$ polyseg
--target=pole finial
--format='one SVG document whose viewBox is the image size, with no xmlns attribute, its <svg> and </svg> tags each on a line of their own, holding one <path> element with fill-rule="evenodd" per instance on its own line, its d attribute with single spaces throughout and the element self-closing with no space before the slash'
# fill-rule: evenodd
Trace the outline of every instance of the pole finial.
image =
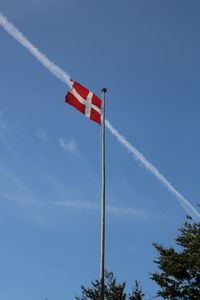
<svg viewBox="0 0 200 300">
<path fill-rule="evenodd" d="M 106 88 L 102 88 L 101 92 L 107 92 L 107 89 Z"/>
</svg>

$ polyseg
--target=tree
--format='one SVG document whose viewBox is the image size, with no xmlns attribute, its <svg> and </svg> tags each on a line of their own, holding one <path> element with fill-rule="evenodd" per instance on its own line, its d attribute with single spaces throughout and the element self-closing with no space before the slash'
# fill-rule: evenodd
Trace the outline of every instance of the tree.
<svg viewBox="0 0 200 300">
<path fill-rule="evenodd" d="M 151 274 L 151 279 L 155 281 L 159 285 L 161 289 L 157 292 L 157 296 L 161 296 L 165 299 L 169 299 L 173 300 L 180 299 L 189 300 L 194 299 L 200 299 L 200 222 L 193 223 L 188 221 L 184 223 L 183 227 L 179 229 L 180 233 L 176 239 L 176 244 L 180 247 L 178 251 L 171 247 L 166 249 L 163 245 L 155 243 L 153 244 L 156 249 L 159 253 L 158 259 L 154 261 L 158 266 L 162 273 L 155 273 Z M 192 219 L 189 216 L 188 219 Z"/>
<path fill-rule="evenodd" d="M 117 282 L 116 278 L 113 273 L 114 272 L 107 272 L 106 270 L 105 275 L 105 289 L 104 294 L 105 300 L 142 300 L 145 294 L 142 291 L 142 289 L 139 282 L 135 280 L 135 285 L 133 289 L 132 293 L 127 295 L 125 292 L 125 288 L 126 284 L 125 282 L 121 283 L 121 284 Z M 99 300 L 100 290 L 100 282 L 101 281 L 97 280 L 93 282 L 91 282 L 92 286 L 91 288 L 86 288 L 83 286 L 81 286 L 81 290 L 82 294 L 80 297 L 76 296 L 75 300 L 85 300 L 90 299 L 95 300 Z"/>
</svg>

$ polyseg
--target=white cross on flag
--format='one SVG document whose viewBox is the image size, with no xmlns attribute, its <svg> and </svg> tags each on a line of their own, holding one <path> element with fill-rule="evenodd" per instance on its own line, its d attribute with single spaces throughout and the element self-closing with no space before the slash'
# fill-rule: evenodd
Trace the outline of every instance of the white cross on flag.
<svg viewBox="0 0 200 300">
<path fill-rule="evenodd" d="M 65 97 L 65 102 L 66 102 L 73 106 L 87 117 L 92 120 L 100 124 L 101 124 L 101 101 L 97 96 L 87 89 L 78 83 L 74 81 L 72 81 L 73 83 L 66 96 Z"/>
</svg>

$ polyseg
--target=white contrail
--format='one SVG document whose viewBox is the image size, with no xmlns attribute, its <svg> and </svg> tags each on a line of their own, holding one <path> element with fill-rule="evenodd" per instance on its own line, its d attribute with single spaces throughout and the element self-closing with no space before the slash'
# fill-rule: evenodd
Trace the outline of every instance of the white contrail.
<svg viewBox="0 0 200 300">
<path fill-rule="evenodd" d="M 199 212 L 195 209 L 185 197 L 181 195 L 163 175 L 159 172 L 157 168 L 150 163 L 136 148 L 127 141 L 125 137 L 120 134 L 110 123 L 107 119 L 106 121 L 106 126 L 122 145 L 126 147 L 133 155 L 136 160 L 140 162 L 160 181 L 178 200 L 187 213 L 193 216 L 196 220 L 200 221 L 200 216 Z M 14 25 L 9 22 L 5 16 L 4 17 L 0 11 L 0 25 L 14 38 L 22 45 L 29 50 L 31 54 L 37 58 L 43 65 L 59 79 L 67 84 L 71 87 L 70 76 L 66 72 L 52 62 L 43 54 L 31 43 L 27 39 Z"/>
<path fill-rule="evenodd" d="M 118 140 L 122 145 L 126 147 L 128 151 L 130 151 L 133 156 L 136 160 L 140 162 L 167 188 L 178 200 L 182 206 L 186 211 L 188 214 L 193 216 L 196 220 L 200 221 L 200 216 L 199 212 L 195 209 L 185 197 L 180 194 L 164 176 L 160 173 L 158 169 L 147 160 L 136 148 L 127 141 L 125 137 L 120 134 L 111 124 L 107 119 L 106 121 L 106 125 L 107 127 L 111 132 Z"/>
<path fill-rule="evenodd" d="M 59 67 L 53 62 L 51 61 L 33 45 L 14 25 L 9 22 L 5 16 L 0 12 L 0 25 L 15 39 L 22 45 L 39 61 L 51 72 L 59 79 L 68 85 L 71 86 L 70 77 L 66 72 Z"/>
</svg>

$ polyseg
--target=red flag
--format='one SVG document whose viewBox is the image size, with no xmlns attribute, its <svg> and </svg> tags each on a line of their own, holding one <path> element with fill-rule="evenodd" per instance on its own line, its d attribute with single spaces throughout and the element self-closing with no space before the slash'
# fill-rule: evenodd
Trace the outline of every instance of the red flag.
<svg viewBox="0 0 200 300">
<path fill-rule="evenodd" d="M 97 96 L 87 89 L 78 83 L 74 81 L 72 81 L 73 83 L 66 96 L 65 97 L 65 102 L 66 102 L 73 106 L 87 117 L 92 120 L 100 124 L 101 124 L 101 101 Z"/>
</svg>

